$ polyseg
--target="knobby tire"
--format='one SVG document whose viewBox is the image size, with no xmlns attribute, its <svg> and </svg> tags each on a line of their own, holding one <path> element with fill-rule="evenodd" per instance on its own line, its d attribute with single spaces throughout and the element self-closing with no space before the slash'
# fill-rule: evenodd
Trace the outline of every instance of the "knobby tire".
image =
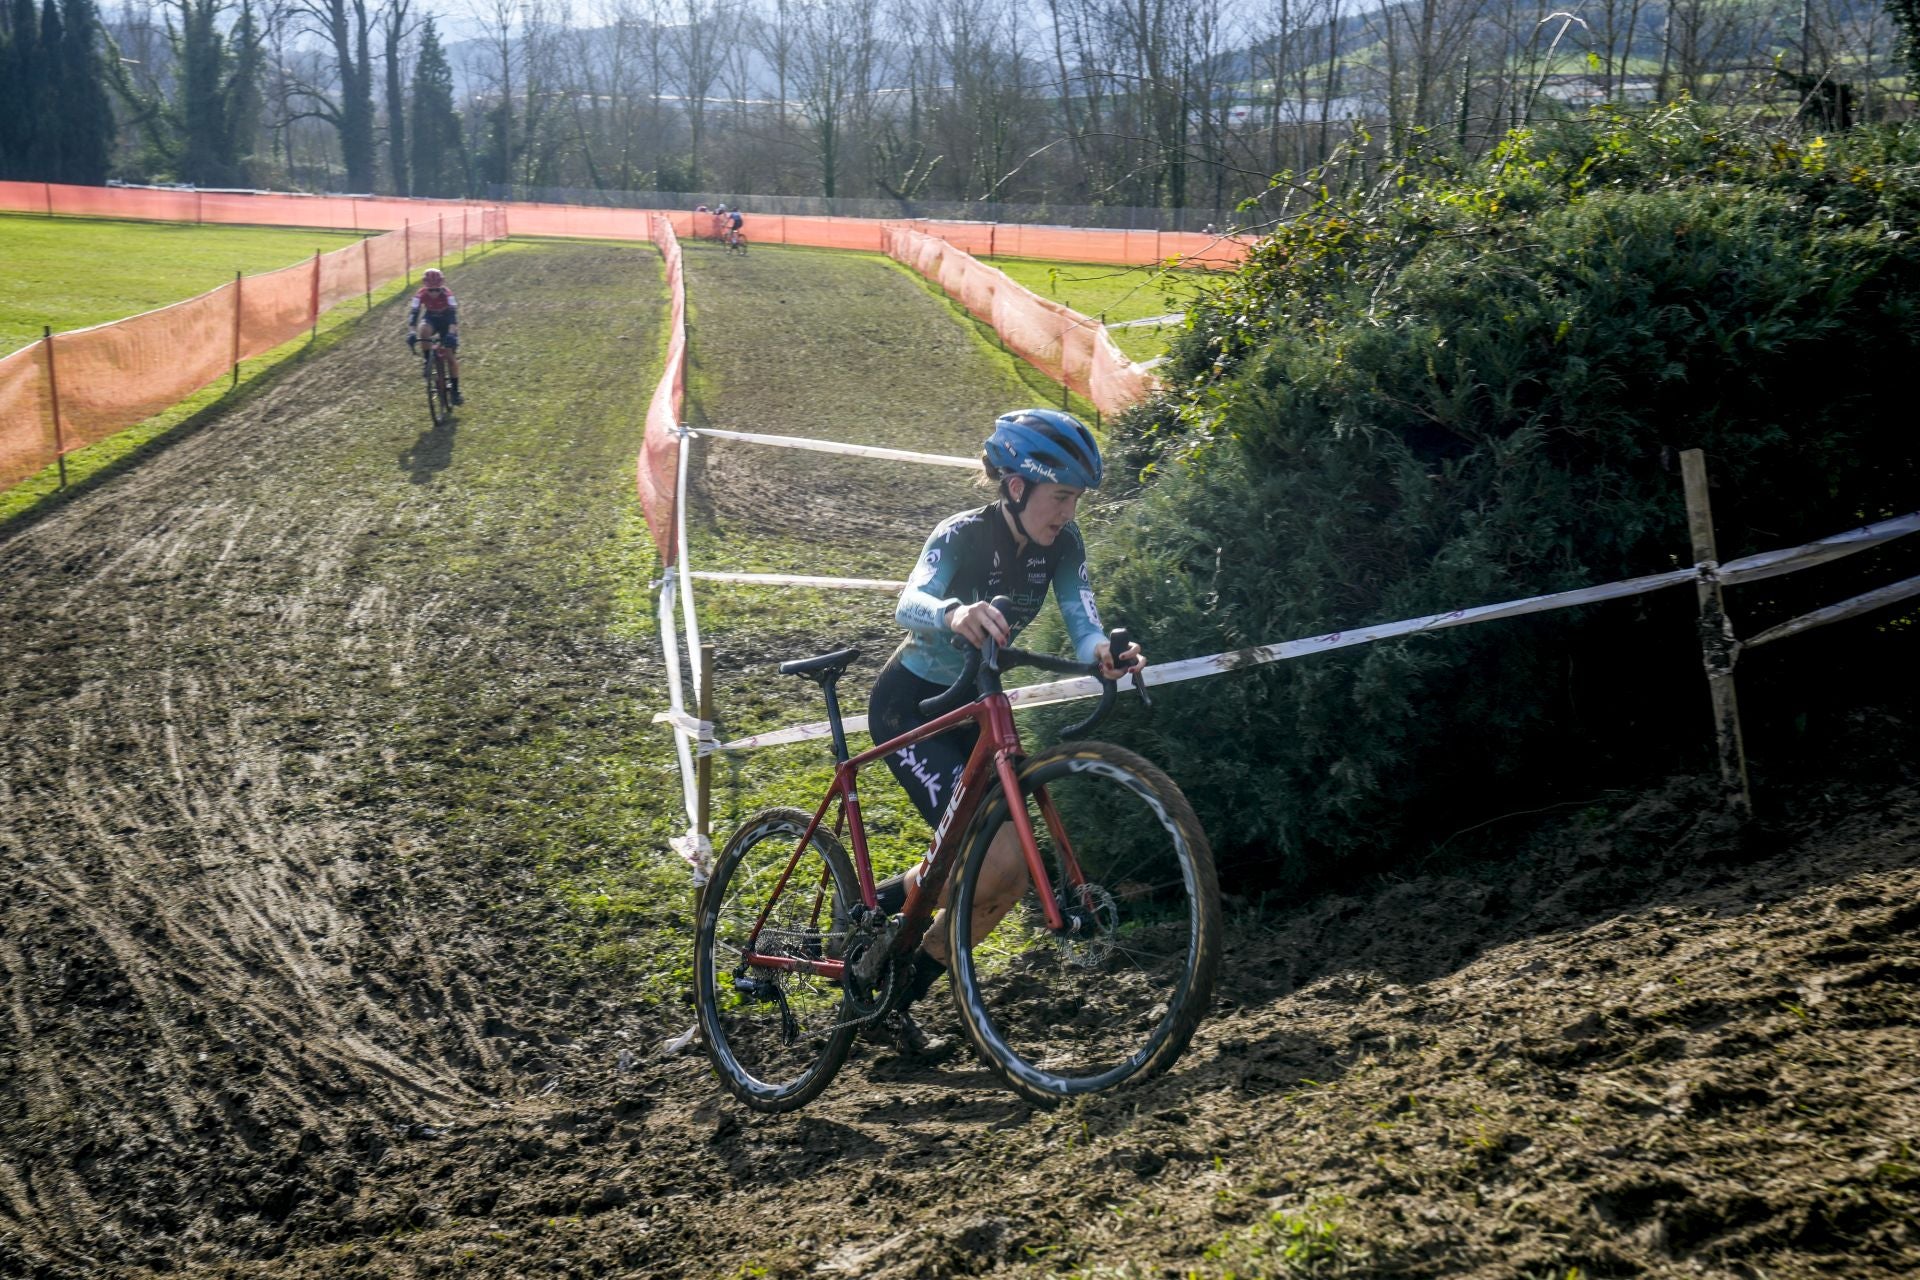
<svg viewBox="0 0 1920 1280">
<path fill-rule="evenodd" d="M 1049 930 L 1032 887 L 978 944 L 969 926 L 994 833 L 1011 822 L 1007 796 L 995 786 L 963 845 L 947 921 L 951 982 L 963 1025 L 983 1060 L 1016 1094 L 1047 1107 L 1076 1096 L 1144 1082 L 1169 1069 L 1183 1052 L 1208 1008 L 1220 959 L 1221 912 L 1216 872 L 1207 838 L 1184 795 L 1167 775 L 1136 754 L 1103 742 L 1072 742 L 1040 752 L 1024 761 L 1017 776 L 1050 882 L 1045 892 L 1082 909 L 1083 931 L 1063 938 Z M 1049 799 L 1084 883 L 1067 889 L 1063 843 L 1039 803 Z"/>
<path fill-rule="evenodd" d="M 720 856 L 700 900 L 695 947 L 695 991 L 699 1025 L 708 1057 L 726 1089 L 752 1110 L 771 1113 L 793 1111 L 816 1098 L 843 1065 L 858 1029 L 848 1021 L 841 985 L 806 973 L 756 967 L 737 975 L 748 936 L 770 899 L 812 817 L 799 809 L 775 808 L 756 814 L 735 832 Z M 831 901 L 856 902 L 861 898 L 849 857 L 830 832 L 817 830 L 771 908 L 756 948 L 757 954 L 820 957 L 833 945 Z M 739 979 L 758 992 L 742 991 Z"/>
<path fill-rule="evenodd" d="M 426 357 L 427 364 L 425 381 L 431 421 L 435 427 L 444 426 L 453 416 L 445 359 L 437 349 Z"/>
</svg>

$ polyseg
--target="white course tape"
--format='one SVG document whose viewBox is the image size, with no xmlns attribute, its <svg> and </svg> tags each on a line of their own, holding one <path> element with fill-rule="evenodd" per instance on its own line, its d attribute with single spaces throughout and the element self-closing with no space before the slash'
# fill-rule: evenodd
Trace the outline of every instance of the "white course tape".
<svg viewBox="0 0 1920 1280">
<path fill-rule="evenodd" d="M 689 435 L 683 430 L 678 441 L 675 515 L 677 559 L 681 580 L 682 606 L 687 638 L 687 654 L 696 705 L 700 702 L 703 692 L 699 658 L 701 642 L 690 576 L 687 527 L 684 515 L 687 508 L 687 489 L 691 445 Z"/>
<path fill-rule="evenodd" d="M 1167 313 L 1167 314 L 1118 322 L 1110 321 L 1104 326 L 1110 330 L 1152 326 L 1158 326 L 1182 322 L 1185 318 L 1185 312 Z"/>
<path fill-rule="evenodd" d="M 694 885 L 700 887 L 705 885 L 709 877 L 709 869 L 712 864 L 712 849 L 708 838 L 690 829 L 686 835 L 669 839 L 670 846 L 686 860 L 692 869 Z"/>
<path fill-rule="evenodd" d="M 677 639 L 673 622 L 675 587 L 675 578 L 668 577 L 660 590 L 658 616 L 669 684 L 670 715 L 686 716 Z M 683 791 L 683 802 L 690 831 L 697 819 L 698 801 L 692 755 L 687 736 L 676 732 L 674 738 Z M 690 858 L 688 849 L 675 842 L 675 849 L 689 860 L 696 878 L 704 878 L 707 866 Z"/>
<path fill-rule="evenodd" d="M 1846 556 L 1901 536 L 1920 531 L 1920 512 L 1881 521 L 1797 547 L 1752 555 L 1722 564 L 1718 569 L 1719 580 L 1725 584 L 1757 581 Z"/>
<path fill-rule="evenodd" d="M 701 428 L 691 433 L 700 437 L 732 440 L 813 451 L 978 470 L 981 464 L 978 458 L 965 458 L 872 446 L 863 446 L 808 438 L 761 434 L 706 428 Z"/>
<path fill-rule="evenodd" d="M 1629 580 L 1307 638 L 1205 656 L 1148 667 L 1142 681 L 1149 686 L 1170 684 L 1381 640 L 1642 594 L 1694 581 L 1699 571 L 1689 568 Z M 1009 702 L 1018 707 L 1037 707 L 1098 696 L 1101 685 L 1090 676 L 1009 689 Z M 720 744 L 715 750 L 725 752 L 749 750 L 830 736 L 830 726 L 824 721 L 798 725 Z M 866 729 L 865 717 L 844 721 L 847 732 Z"/>
<path fill-rule="evenodd" d="M 906 586 L 905 580 L 888 580 L 716 571 L 693 571 L 690 576 L 697 580 L 756 585 L 781 585 L 838 589 L 899 591 Z"/>
<path fill-rule="evenodd" d="M 720 744 L 713 749 L 718 752 L 742 751 L 809 740 L 829 738 L 831 732 L 829 722 L 822 721 L 793 726 Z M 843 729 L 849 734 L 866 732 L 868 728 L 868 716 L 843 717 Z"/>
<path fill-rule="evenodd" d="M 656 713 L 652 719 L 654 723 L 668 723 L 690 738 L 697 746 L 696 755 L 707 755 L 718 749 L 719 743 L 713 732 L 713 722 L 701 720 L 682 711 L 670 710 Z"/>
<path fill-rule="evenodd" d="M 1848 619 L 1920 594 L 1920 577 L 1913 577 L 1817 610 L 1769 629 L 1741 643 L 1743 651 L 1831 623 Z"/>
</svg>

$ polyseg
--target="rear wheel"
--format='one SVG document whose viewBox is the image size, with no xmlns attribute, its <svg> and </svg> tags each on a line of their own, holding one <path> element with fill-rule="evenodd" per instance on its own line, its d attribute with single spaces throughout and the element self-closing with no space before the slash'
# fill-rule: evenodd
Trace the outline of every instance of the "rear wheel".
<svg viewBox="0 0 1920 1280">
<path fill-rule="evenodd" d="M 1206 837 L 1182 792 L 1162 771 L 1132 752 L 1105 743 L 1071 743 L 1029 757 L 1018 773 L 1022 796 L 1047 873 L 1042 891 L 1057 904 L 1069 926 L 1058 934 L 1049 927 L 1033 887 L 977 942 L 970 923 L 986 901 L 980 879 L 996 834 L 1012 825 L 1005 792 L 991 794 L 964 848 L 948 921 L 952 981 L 964 1026 L 988 1065 L 1016 1092 L 1041 1105 L 1152 1078 L 1176 1062 L 1209 1006 L 1221 949 L 1217 877 Z"/>
<path fill-rule="evenodd" d="M 832 936 L 832 901 L 857 902 L 861 897 L 848 857 L 837 840 L 821 829 L 801 848 L 811 816 L 796 808 L 764 810 L 739 828 L 722 853 L 701 899 L 696 937 L 695 990 L 699 1022 L 707 1053 L 726 1088 L 758 1112 L 783 1112 L 800 1108 L 819 1094 L 843 1064 L 857 1029 L 850 1021 L 841 984 L 805 971 L 746 964 L 750 938 L 764 910 L 767 918 L 750 950 L 761 957 L 812 960 L 839 953 L 841 940 Z"/>
</svg>

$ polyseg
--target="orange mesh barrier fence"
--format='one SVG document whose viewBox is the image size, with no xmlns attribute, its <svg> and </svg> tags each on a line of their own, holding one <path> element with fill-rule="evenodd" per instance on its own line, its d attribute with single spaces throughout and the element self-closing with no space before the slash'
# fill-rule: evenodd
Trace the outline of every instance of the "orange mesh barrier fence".
<svg viewBox="0 0 1920 1280">
<path fill-rule="evenodd" d="M 73 450 L 90 445 L 170 407 L 234 369 L 238 362 L 264 353 L 312 329 L 323 310 L 409 272 L 412 265 L 435 260 L 443 246 L 449 252 L 498 235 L 502 220 L 491 211 L 473 210 L 464 221 L 437 213 L 429 231 L 405 229 L 351 244 L 283 269 L 243 278 L 177 304 L 108 324 L 51 336 L 0 359 L 0 488 L 33 475 Z M 174 198 L 196 193 L 145 193 Z M 67 188 L 81 193 L 108 189 Z M 11 188 L 45 186 L 14 183 Z"/>
<path fill-rule="evenodd" d="M 460 203 L 373 196 L 307 196 L 294 194 L 86 187 L 44 183 L 0 182 L 0 208 L 27 212 L 157 220 L 318 227 L 348 230 L 397 230 L 412 222 L 417 236 L 433 232 L 444 218 L 450 246 L 457 221 L 484 216 L 481 208 Z M 1178 259 L 1180 265 L 1225 268 L 1239 263 L 1251 241 L 1246 238 L 1190 233 L 1032 226 L 1023 224 L 913 221 L 911 225 L 975 255 L 1027 257 L 1138 266 Z M 652 238 L 650 218 L 663 212 L 679 237 L 716 238 L 720 232 L 714 224 L 696 227 L 693 211 L 653 211 L 521 202 L 489 207 L 508 210 L 497 233 L 639 240 Z M 752 242 L 884 252 L 885 220 L 750 213 L 744 231 Z M 414 260 L 430 255 L 423 240 Z"/>
<path fill-rule="evenodd" d="M 183 302 L 123 321 L 56 335 L 51 340 L 25 348 L 9 359 L 24 357 L 45 372 L 50 351 L 55 372 L 61 445 L 66 452 L 97 442 L 128 426 L 165 409 L 231 370 L 235 333 L 235 285 L 230 284 Z M 14 412 L 0 408 L 9 436 L 14 432 Z M 44 411 L 52 410 L 52 392 L 35 395 Z M 50 455 L 36 459 L 35 471 L 56 460 Z M 50 443 L 52 423 L 38 433 Z"/>
<path fill-rule="evenodd" d="M 0 182 L 0 209 L 34 213 L 147 220 L 308 227 L 358 231 L 403 229 L 409 222 L 415 224 L 416 235 L 434 236 L 444 221 L 447 245 L 452 248 L 461 234 L 468 243 L 505 234 L 503 226 L 493 235 L 485 235 L 481 227 L 491 212 L 494 225 L 501 222 L 496 206 L 478 206 L 459 201 L 436 201 L 374 196 L 308 196 L 286 193 L 261 193 L 80 186 L 24 182 Z M 435 255 L 427 250 L 438 242 L 422 240 L 416 259 Z"/>
<path fill-rule="evenodd" d="M 993 327 L 1012 350 L 1095 405 L 1102 413 L 1116 413 L 1148 395 L 1158 384 L 1148 369 L 1125 358 L 1100 322 L 1037 295 L 947 241 L 906 224 L 887 225 L 887 253 L 935 282 L 974 316 Z"/>
<path fill-rule="evenodd" d="M 637 489 L 644 513 L 664 566 L 671 567 L 675 560 L 675 519 L 677 464 L 684 389 L 686 345 L 684 272 L 682 255 L 671 217 L 656 214 L 652 219 L 651 237 L 662 252 L 670 294 L 670 330 L 666 366 L 648 409 L 642 448 L 637 463 Z"/>
<path fill-rule="evenodd" d="M 1250 238 L 1195 233 L 1094 229 L 1005 224 L 913 220 L 906 223 L 916 230 L 937 237 L 972 255 L 1024 257 L 1117 265 L 1145 265 L 1172 261 L 1180 267 L 1231 268 L 1240 262 L 1252 242 Z"/>
</svg>

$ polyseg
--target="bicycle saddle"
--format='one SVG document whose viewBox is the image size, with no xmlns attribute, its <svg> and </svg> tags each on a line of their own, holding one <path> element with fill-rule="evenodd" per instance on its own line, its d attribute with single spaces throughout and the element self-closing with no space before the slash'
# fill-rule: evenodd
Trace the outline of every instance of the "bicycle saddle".
<svg viewBox="0 0 1920 1280">
<path fill-rule="evenodd" d="M 837 679 L 851 664 L 860 658 L 859 648 L 850 647 L 811 658 L 793 660 L 780 664 L 778 669 L 781 674 L 798 675 L 824 683 Z"/>
</svg>

